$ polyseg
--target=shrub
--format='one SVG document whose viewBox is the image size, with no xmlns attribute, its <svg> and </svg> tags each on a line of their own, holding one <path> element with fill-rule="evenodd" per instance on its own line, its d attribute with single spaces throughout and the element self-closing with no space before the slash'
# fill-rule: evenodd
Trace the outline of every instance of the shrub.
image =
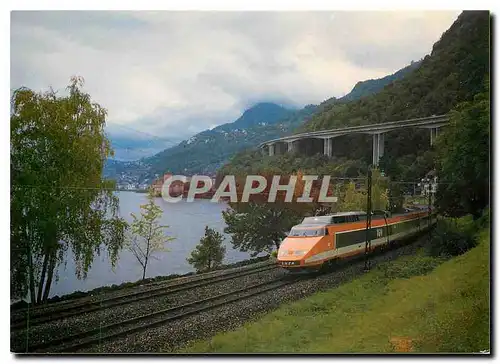
<svg viewBox="0 0 500 364">
<path fill-rule="evenodd" d="M 476 221 L 476 229 L 479 230 L 490 227 L 490 209 L 488 208 L 486 208 L 483 212 L 482 216 L 477 220 Z"/>
<path fill-rule="evenodd" d="M 427 274 L 440 264 L 442 263 L 442 260 L 435 257 L 425 256 L 411 256 L 409 257 L 403 257 L 393 262 L 388 262 L 380 265 L 376 268 L 381 271 L 384 279 L 394 279 L 409 278 L 415 276 Z"/>
<path fill-rule="evenodd" d="M 212 270 L 222 265 L 222 261 L 225 255 L 226 249 L 223 245 L 224 238 L 222 234 L 206 226 L 205 229 L 205 236 L 200 241 L 200 242 L 191 253 L 191 256 L 186 259 L 198 272 L 203 272 Z"/>
<path fill-rule="evenodd" d="M 475 234 L 477 230 L 477 223 L 475 223 L 471 215 L 459 218 L 448 218 L 438 221 L 436 227 L 433 231 L 431 241 L 429 247 L 429 253 L 433 256 L 456 256 L 464 253 L 477 245 Z"/>
</svg>

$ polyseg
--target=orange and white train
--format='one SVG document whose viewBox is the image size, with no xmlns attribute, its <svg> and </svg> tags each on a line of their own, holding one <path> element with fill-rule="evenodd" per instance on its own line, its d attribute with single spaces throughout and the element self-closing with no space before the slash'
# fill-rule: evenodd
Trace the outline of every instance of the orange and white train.
<svg viewBox="0 0 500 364">
<path fill-rule="evenodd" d="M 352 212 L 344 212 L 323 216 L 305 217 L 301 224 L 294 226 L 281 244 L 277 256 L 278 264 L 289 271 L 316 270 L 336 260 L 351 257 L 365 253 L 365 245 L 367 239 L 366 222 L 366 212 L 356 211 Z M 372 250 L 390 244 L 395 241 L 415 235 L 429 228 L 429 209 L 413 211 L 388 217 L 372 215 L 371 227 L 369 231 Z"/>
</svg>

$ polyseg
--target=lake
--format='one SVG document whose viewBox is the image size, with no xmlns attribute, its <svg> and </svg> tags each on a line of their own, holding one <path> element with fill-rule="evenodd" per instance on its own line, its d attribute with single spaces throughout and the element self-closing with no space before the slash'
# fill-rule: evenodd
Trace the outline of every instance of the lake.
<svg viewBox="0 0 500 364">
<path fill-rule="evenodd" d="M 168 235 L 177 238 L 166 245 L 171 251 L 154 254 L 158 259 L 151 259 L 147 267 L 146 277 L 164 276 L 172 274 L 183 274 L 194 271 L 193 267 L 185 260 L 204 235 L 206 225 L 225 235 L 226 254 L 224 264 L 233 263 L 250 258 L 250 254 L 233 249 L 228 235 L 223 232 L 225 225 L 221 212 L 227 209 L 228 205 L 224 203 L 213 203 L 208 200 L 196 200 L 188 204 L 185 200 L 177 203 L 168 203 L 161 198 L 156 198 L 155 203 L 163 209 L 161 224 L 170 226 L 165 230 Z M 142 278 L 142 269 L 134 256 L 127 249 L 120 252 L 119 259 L 113 271 L 105 249 L 100 256 L 96 257 L 85 280 L 77 280 L 75 273 L 75 267 L 72 255 L 69 251 L 66 264 L 58 267 L 58 280 L 53 282 L 51 289 L 50 297 L 67 294 L 76 291 L 87 291 L 102 286 L 136 281 Z M 128 222 L 132 221 L 130 213 L 140 214 L 140 205 L 147 203 L 147 194 L 121 191 L 116 193 L 120 201 L 120 215 Z"/>
</svg>

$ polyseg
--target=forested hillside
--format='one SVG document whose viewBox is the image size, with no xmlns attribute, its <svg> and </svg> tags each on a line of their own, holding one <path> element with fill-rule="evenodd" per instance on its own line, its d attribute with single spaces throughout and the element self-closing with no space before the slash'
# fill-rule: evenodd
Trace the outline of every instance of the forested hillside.
<svg viewBox="0 0 500 364">
<path fill-rule="evenodd" d="M 463 12 L 453 24 L 434 45 L 431 54 L 425 57 L 417 68 L 400 79 L 394 81 L 375 94 L 350 102 L 325 102 L 307 123 L 294 132 L 326 129 L 354 125 L 368 124 L 441 114 L 447 113 L 460 103 L 472 100 L 476 94 L 484 91 L 485 80 L 489 78 L 490 21 L 488 12 Z M 435 166 L 435 155 L 429 144 L 429 130 L 407 129 L 396 133 L 387 133 L 386 138 L 386 153 L 379 164 L 393 179 L 416 180 Z M 307 165 L 308 170 L 312 166 L 333 171 L 346 176 L 356 176 L 371 163 L 371 137 L 367 135 L 355 135 L 335 138 L 333 152 L 334 158 L 328 159 L 322 156 L 310 157 L 317 161 Z M 264 154 L 248 151 L 238 155 L 220 173 L 228 173 L 245 168 L 254 172 L 259 169 L 273 169 L 281 167 L 285 169 L 305 168 L 303 155 L 296 158 L 287 155 L 269 157 Z"/>
<path fill-rule="evenodd" d="M 342 103 L 368 96 L 382 89 L 392 81 L 401 79 L 420 65 L 420 60 L 386 77 L 358 82 L 350 93 L 339 99 L 331 98 L 318 105 L 308 105 L 298 110 L 290 110 L 272 103 L 259 103 L 244 112 L 242 116 L 232 123 L 227 123 L 210 130 L 199 133 L 175 146 L 164 150 L 152 156 L 136 161 L 125 162 L 119 161 L 108 161 L 105 170 L 106 177 L 118 179 L 120 183 L 127 182 L 148 182 L 157 174 L 159 175 L 167 171 L 189 174 L 197 173 L 212 174 L 238 152 L 254 147 L 264 141 L 280 137 L 292 133 L 315 113 L 331 103 Z"/>
<path fill-rule="evenodd" d="M 373 79 L 357 82 L 349 94 L 339 98 L 333 97 L 322 102 L 319 106 L 320 109 L 325 106 L 335 103 L 343 103 L 360 99 L 364 97 L 372 95 L 378 92 L 393 82 L 401 79 L 411 72 L 418 68 L 421 64 L 421 60 L 416 62 L 412 61 L 411 64 L 403 68 L 392 74 L 379 79 Z"/>
<path fill-rule="evenodd" d="M 166 171 L 189 174 L 198 173 L 213 173 L 236 152 L 257 145 L 266 140 L 280 137 L 291 131 L 310 117 L 315 109 L 312 105 L 299 110 L 292 110 L 270 103 L 260 103 L 245 111 L 235 122 L 221 125 L 213 129 L 204 131 L 180 143 L 176 146 L 165 150 L 151 157 L 144 159 L 144 163 L 150 166 L 149 174 L 161 174 Z"/>
<path fill-rule="evenodd" d="M 464 12 L 434 46 L 431 55 L 426 57 L 418 68 L 402 79 L 395 81 L 376 94 L 359 100 L 345 103 L 334 101 L 321 109 L 300 129 L 312 130 L 367 123 L 373 123 L 436 114 L 450 114 L 450 122 L 441 131 L 434 145 L 430 146 L 429 130 L 408 130 L 386 133 L 386 153 L 379 163 L 378 170 L 372 170 L 379 180 L 372 184 L 372 200 L 376 195 L 380 208 L 394 212 L 403 210 L 404 194 L 412 194 L 419 180 L 433 170 L 438 177 L 438 185 L 433 204 L 443 216 L 461 216 L 470 214 L 477 220 L 489 205 L 490 175 L 489 147 L 490 133 L 489 56 L 489 14 L 485 12 Z M 322 211 L 345 211 L 365 209 L 367 187 L 358 179 L 354 182 L 351 178 L 360 177 L 364 181 L 371 163 L 372 144 L 370 135 L 354 135 L 334 138 L 332 158 L 319 154 L 308 156 L 296 152 L 270 156 L 260 150 L 249 150 L 238 154 L 219 171 L 218 180 L 227 175 L 245 176 L 249 174 L 280 175 L 296 174 L 341 177 L 331 184 L 340 202 L 322 206 L 311 204 L 307 213 Z M 228 232 L 232 234 L 232 242 L 236 246 L 283 237 L 294 222 L 293 217 L 302 213 L 294 210 L 294 205 L 269 203 L 257 204 L 231 204 L 231 211 L 224 214 Z M 273 224 L 266 238 L 248 233 L 256 230 L 255 221 L 270 221 L 270 216 L 287 216 L 288 221 L 285 225 Z M 445 240 L 454 240 L 449 233 Z"/>
<path fill-rule="evenodd" d="M 421 62 L 417 61 L 392 74 L 379 79 L 372 79 L 358 82 L 348 94 L 340 98 L 331 98 L 318 105 L 309 105 L 299 110 L 288 110 L 280 106 L 270 103 L 260 103 L 245 111 L 241 117 L 234 122 L 221 125 L 215 128 L 200 133 L 174 147 L 169 148 L 151 157 L 143 159 L 143 163 L 151 166 L 151 174 L 160 174 L 167 170 L 180 173 L 213 173 L 238 152 L 255 146 L 267 140 L 291 134 L 313 116 L 315 112 L 321 111 L 326 106 L 330 104 L 343 103 L 369 96 L 379 91 L 392 82 L 401 79 L 411 72 L 418 68 Z"/>
<path fill-rule="evenodd" d="M 301 130 L 319 130 L 343 126 L 368 124 L 441 114 L 446 113 L 460 102 L 469 100 L 482 89 L 485 78 L 489 71 L 489 46 L 490 42 L 489 31 L 489 12 L 472 11 L 462 13 L 450 28 L 444 33 L 439 41 L 434 44 L 431 54 L 425 57 L 419 67 L 401 80 L 396 80 L 374 95 L 352 102 L 339 104 L 335 103 L 326 106 L 321 112 L 316 114 L 309 122 L 304 124 Z"/>
</svg>

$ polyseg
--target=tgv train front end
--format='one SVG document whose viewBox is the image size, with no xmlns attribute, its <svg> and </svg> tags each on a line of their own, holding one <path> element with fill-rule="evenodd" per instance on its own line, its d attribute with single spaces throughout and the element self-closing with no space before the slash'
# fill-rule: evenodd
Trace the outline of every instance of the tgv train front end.
<svg viewBox="0 0 500 364">
<path fill-rule="evenodd" d="M 316 270 L 320 268 L 322 262 L 312 261 L 308 258 L 314 254 L 325 237 L 325 227 L 298 225 L 293 227 L 288 236 L 282 242 L 278 251 L 277 259 L 278 265 L 290 271 Z"/>
</svg>

